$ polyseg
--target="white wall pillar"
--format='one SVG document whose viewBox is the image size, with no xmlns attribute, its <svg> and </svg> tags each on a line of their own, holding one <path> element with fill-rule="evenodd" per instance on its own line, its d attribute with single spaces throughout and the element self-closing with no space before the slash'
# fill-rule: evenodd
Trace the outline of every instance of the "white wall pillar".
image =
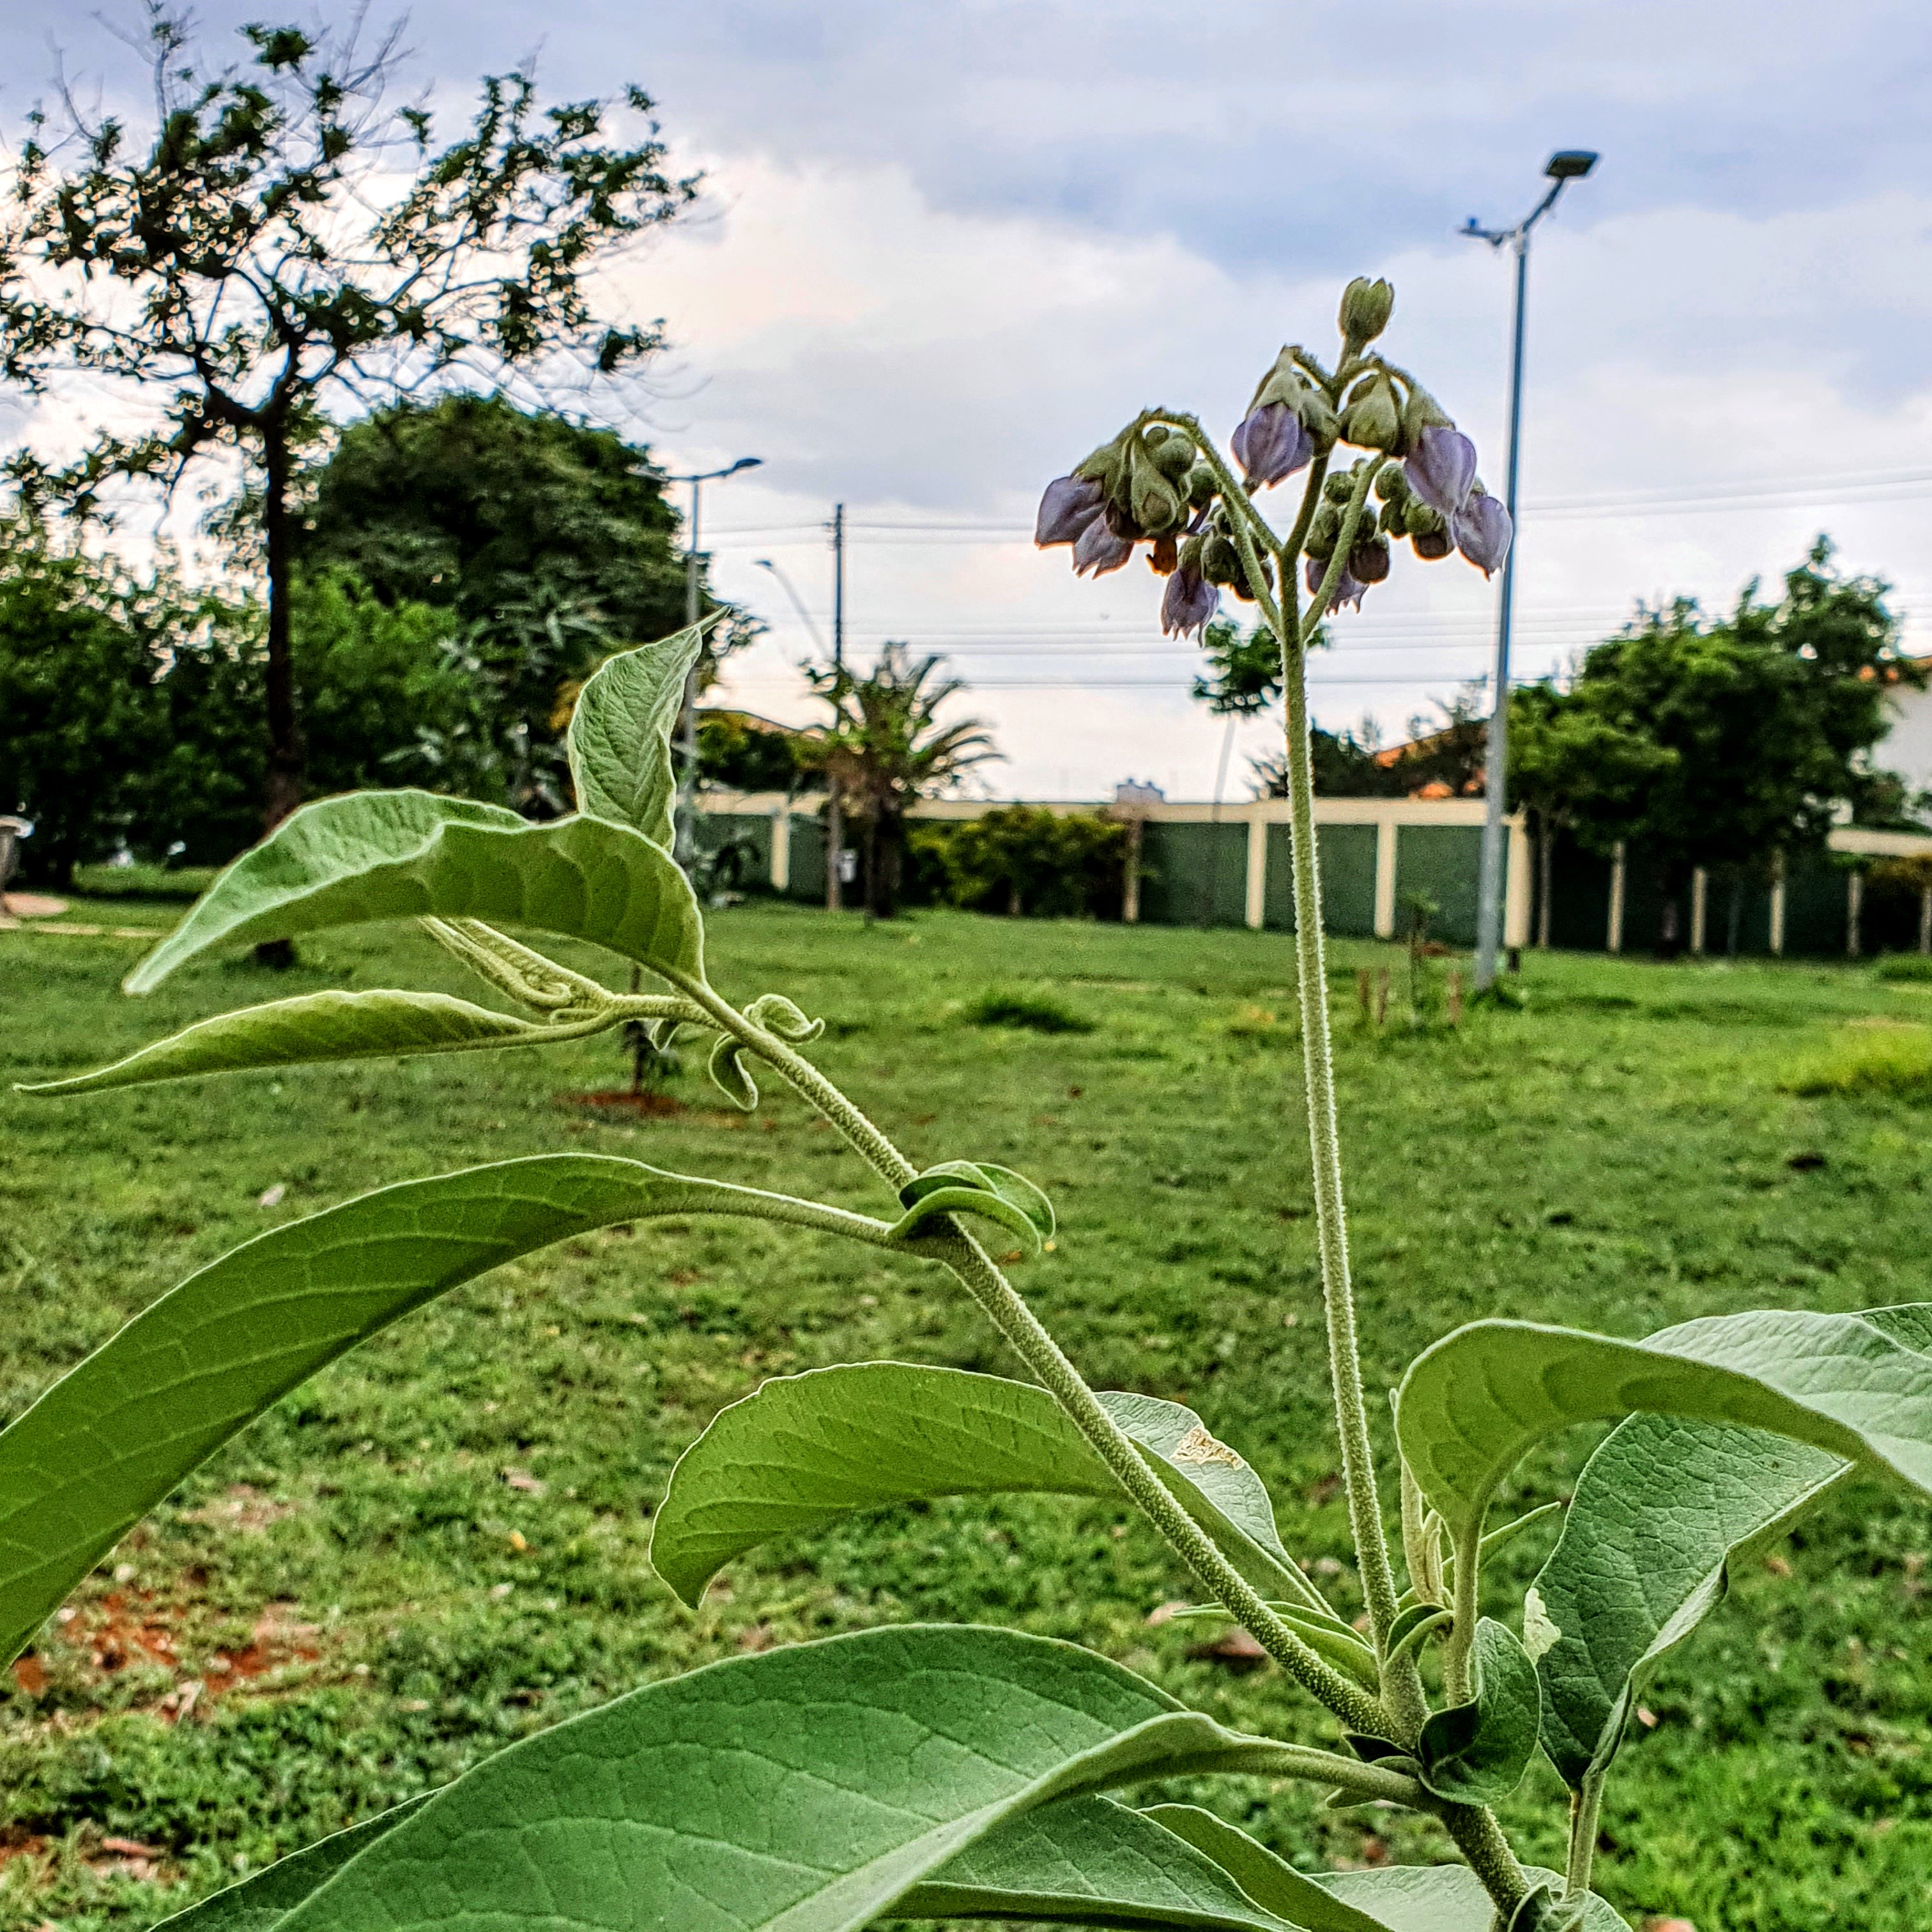
<svg viewBox="0 0 1932 1932">
<path fill-rule="evenodd" d="M 790 881 L 790 812 L 788 805 L 778 806 L 772 814 L 772 832 L 770 867 L 770 884 L 775 890 L 782 894 L 788 890 Z"/>
<path fill-rule="evenodd" d="M 1920 913 L 1918 950 L 1922 953 L 1932 954 L 1932 884 L 1922 886 L 1920 893 Z"/>
<path fill-rule="evenodd" d="M 1694 955 L 1702 956 L 1706 948 L 1708 878 L 1706 868 L 1700 867 L 1694 869 L 1692 875 L 1690 950 Z"/>
<path fill-rule="evenodd" d="M 1769 950 L 1774 956 L 1782 956 L 1784 950 L 1786 913 L 1786 868 L 1784 854 L 1780 851 L 1774 856 L 1772 880 L 1770 896 Z"/>
<path fill-rule="evenodd" d="M 1268 850 L 1268 826 L 1264 818 L 1258 810 L 1248 820 L 1245 908 L 1245 923 L 1250 929 L 1260 929 L 1264 925 L 1266 898 Z"/>
<path fill-rule="evenodd" d="M 1503 943 L 1507 949 L 1522 949 L 1529 944 L 1532 897 L 1532 846 L 1524 823 L 1520 820 L 1508 826 L 1508 835 Z"/>
<path fill-rule="evenodd" d="M 1624 842 L 1618 841 L 1613 848 L 1606 943 L 1606 951 L 1615 955 L 1622 950 L 1626 885 L 1627 855 Z"/>
<path fill-rule="evenodd" d="M 1382 818 L 1377 824 L 1373 920 L 1375 936 L 1384 939 L 1392 938 L 1395 934 L 1398 827 L 1392 816 Z"/>
<path fill-rule="evenodd" d="M 1848 874 L 1847 895 L 1846 955 L 1854 960 L 1860 956 L 1862 948 L 1862 920 L 1864 876 L 1862 872 L 1854 868 Z"/>
</svg>

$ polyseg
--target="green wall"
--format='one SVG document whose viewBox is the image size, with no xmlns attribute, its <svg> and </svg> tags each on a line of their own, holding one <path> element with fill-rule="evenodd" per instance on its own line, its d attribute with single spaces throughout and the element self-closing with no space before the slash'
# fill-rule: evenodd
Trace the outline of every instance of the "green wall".
<svg viewBox="0 0 1932 1932">
<path fill-rule="evenodd" d="M 1430 934 L 1438 940 L 1463 946 L 1473 944 L 1476 934 L 1478 877 L 1482 832 L 1480 826 L 1404 826 L 1398 827 L 1395 914 L 1397 936 L 1407 932 L 1409 921 L 1408 896 L 1419 892 L 1436 902 L 1439 909 L 1430 920 Z M 1507 868 L 1508 830 L 1505 830 L 1504 863 Z"/>
<path fill-rule="evenodd" d="M 1374 825 L 1332 824 L 1317 826 L 1324 928 L 1334 934 L 1363 937 L 1373 936 L 1376 830 Z M 1271 824 L 1267 827 L 1268 869 L 1263 922 L 1270 929 L 1293 931 L 1291 831 L 1286 824 Z"/>
<path fill-rule="evenodd" d="M 1245 922 L 1247 830 L 1245 823 L 1161 822 L 1150 820 L 1144 823 L 1142 856 L 1140 917 L 1144 922 L 1173 925 L 1240 926 Z"/>
</svg>

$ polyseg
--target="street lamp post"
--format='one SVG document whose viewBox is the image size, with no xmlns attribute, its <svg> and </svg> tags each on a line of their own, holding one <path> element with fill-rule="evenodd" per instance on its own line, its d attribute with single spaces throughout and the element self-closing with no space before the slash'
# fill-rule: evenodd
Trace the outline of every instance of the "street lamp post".
<svg viewBox="0 0 1932 1932">
<path fill-rule="evenodd" d="M 675 858 L 688 873 L 695 856 L 695 798 L 698 767 L 697 709 L 698 694 L 697 663 L 694 660 L 686 678 L 680 736 L 683 767 L 680 777 L 675 831 Z M 688 484 L 691 494 L 688 538 L 686 581 L 686 626 L 696 627 L 700 617 L 700 485 L 760 466 L 763 459 L 748 456 L 715 471 L 667 478 L 668 482 Z"/>
<path fill-rule="evenodd" d="M 1502 567 L 1492 684 L 1492 709 L 1485 752 L 1486 811 L 1480 853 L 1474 986 L 1480 991 L 1493 985 L 1498 969 L 1503 896 L 1503 822 L 1507 794 L 1508 706 L 1513 595 L 1517 543 L 1514 537 Z M 1567 182 L 1588 175 L 1598 157 L 1588 151 L 1561 151 L 1552 155 L 1544 172 L 1552 184 L 1533 211 L 1512 229 L 1486 230 L 1471 216 L 1461 233 L 1514 253 L 1516 268 L 1504 504 L 1514 531 L 1517 523 L 1520 427 L 1529 236 L 1534 226 L 1552 208 Z"/>
</svg>

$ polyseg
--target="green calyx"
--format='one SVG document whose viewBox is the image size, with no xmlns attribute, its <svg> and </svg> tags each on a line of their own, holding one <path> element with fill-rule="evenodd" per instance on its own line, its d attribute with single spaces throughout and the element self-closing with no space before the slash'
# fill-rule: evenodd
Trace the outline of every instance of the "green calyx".
<svg viewBox="0 0 1932 1932">
<path fill-rule="evenodd" d="M 1348 351 L 1355 353 L 1384 330 L 1392 314 L 1394 293 L 1392 285 L 1385 280 L 1357 277 L 1347 285 L 1341 300 L 1338 322 Z"/>
<path fill-rule="evenodd" d="M 1364 377 L 1352 389 L 1342 421 L 1342 435 L 1347 441 L 1358 446 L 1394 453 L 1400 448 L 1402 435 L 1402 406 L 1388 372 L 1378 368 Z"/>
</svg>

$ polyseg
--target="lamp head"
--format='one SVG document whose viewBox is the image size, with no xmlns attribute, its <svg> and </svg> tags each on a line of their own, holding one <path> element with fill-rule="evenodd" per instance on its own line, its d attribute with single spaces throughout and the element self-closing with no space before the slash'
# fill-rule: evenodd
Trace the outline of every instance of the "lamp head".
<svg viewBox="0 0 1932 1932">
<path fill-rule="evenodd" d="M 1553 153 L 1544 170 L 1546 177 L 1560 182 L 1586 177 L 1592 170 L 1599 156 L 1591 151 L 1568 150 Z"/>
<path fill-rule="evenodd" d="M 747 457 L 738 460 L 723 473 L 726 476 L 733 475 L 748 469 L 761 466 L 762 460 L 754 457 Z"/>
</svg>

